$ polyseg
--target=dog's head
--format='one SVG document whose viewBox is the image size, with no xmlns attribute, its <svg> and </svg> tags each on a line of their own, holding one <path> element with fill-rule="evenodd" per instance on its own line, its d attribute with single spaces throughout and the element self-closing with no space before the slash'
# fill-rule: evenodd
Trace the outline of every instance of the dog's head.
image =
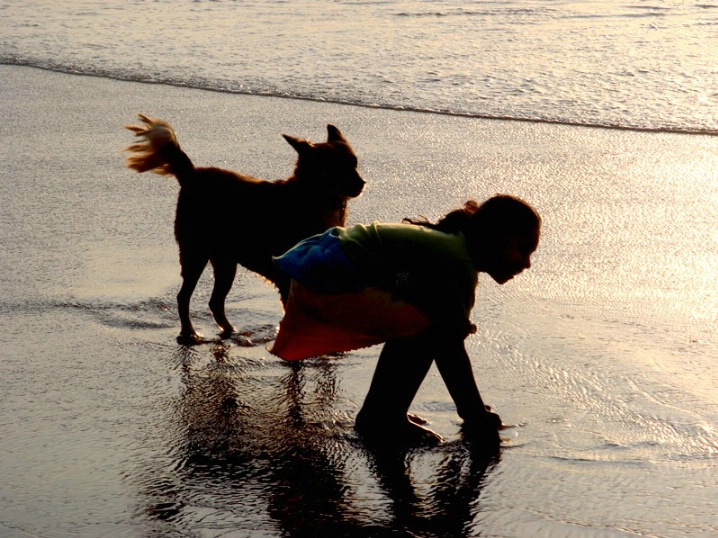
<svg viewBox="0 0 718 538">
<path fill-rule="evenodd" d="M 358 163 L 355 153 L 339 129 L 332 125 L 327 125 L 328 135 L 326 143 L 313 143 L 305 140 L 283 135 L 286 140 L 299 153 L 294 175 L 296 179 L 314 187 L 324 193 L 329 195 L 350 198 L 356 197 L 360 195 L 365 184 L 357 169 Z"/>
</svg>

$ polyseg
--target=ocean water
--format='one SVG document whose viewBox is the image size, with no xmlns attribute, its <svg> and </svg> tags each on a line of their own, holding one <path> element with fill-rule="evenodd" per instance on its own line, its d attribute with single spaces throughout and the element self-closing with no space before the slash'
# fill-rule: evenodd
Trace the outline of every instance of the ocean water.
<svg viewBox="0 0 718 538">
<path fill-rule="evenodd" d="M 0 199 L 0 525 L 2 538 L 101 536 L 302 537 L 306 536 L 709 537 L 718 535 L 718 206 L 717 3 L 673 1 L 600 2 L 272 1 L 112 0 L 105 2 L 0 1 L 0 158 L 4 194 Z M 239 272 L 227 310 L 242 332 L 235 338 L 186 349 L 176 344 L 178 271 L 171 227 L 177 186 L 172 181 L 133 174 L 122 168 L 122 149 L 130 140 L 121 127 L 140 111 L 169 119 L 193 159 L 270 178 L 287 176 L 293 155 L 278 133 L 321 139 L 326 122 L 338 124 L 358 152 L 368 191 L 350 206 L 351 223 L 421 214 L 434 218 L 469 197 L 511 191 L 535 204 L 544 217 L 544 233 L 532 269 L 503 288 L 483 279 L 473 314 L 480 331 L 467 342 L 482 393 L 511 427 L 499 460 L 486 460 L 462 442 L 453 405 L 435 371 L 422 388 L 414 406 L 448 441 L 436 449 L 387 454 L 364 445 L 350 427 L 369 382 L 378 348 L 291 368 L 265 352 L 282 314 L 274 291 L 249 273 Z M 205 309 L 212 278 L 205 276 L 193 302 L 196 324 L 209 337 L 215 329 Z"/>
<path fill-rule="evenodd" d="M 0 61 L 130 80 L 140 80 L 233 92 L 288 96 L 382 107 L 437 111 L 481 117 L 495 117 L 713 134 L 718 128 L 718 30 L 718 5 L 711 1 L 643 0 L 632 2 L 592 0 L 576 2 L 560 0 L 459 2 L 451 0 L 413 0 L 305 2 L 290 0 L 272 1 L 112 0 L 100 3 L 74 0 L 60 2 L 7 0 L 0 7 Z"/>
</svg>

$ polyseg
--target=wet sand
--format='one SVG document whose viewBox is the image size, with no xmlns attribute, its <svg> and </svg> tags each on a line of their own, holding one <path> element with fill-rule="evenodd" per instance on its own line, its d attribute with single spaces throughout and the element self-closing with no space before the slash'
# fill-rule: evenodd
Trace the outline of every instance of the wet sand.
<svg viewBox="0 0 718 538">
<path fill-rule="evenodd" d="M 716 351 L 714 293 L 697 299 L 706 314 L 679 318 L 658 295 L 612 296 L 609 306 L 622 318 L 615 324 L 584 316 L 608 304 L 597 287 L 586 296 L 579 270 L 569 275 L 565 259 L 577 251 L 559 235 L 581 193 L 567 191 L 560 174 L 619 178 L 628 163 L 681 167 L 686 161 L 715 164 L 713 139 L 468 119 L 220 93 L 67 75 L 2 65 L 2 184 L 0 279 L 0 535 L 10 537 L 185 536 L 238 537 L 291 536 L 709 536 L 718 529 L 714 514 L 716 486 L 707 473 L 716 458 L 714 375 L 703 366 Z M 172 121 L 184 148 L 197 164 L 222 166 L 269 179 L 289 176 L 295 157 L 281 133 L 321 140 L 327 123 L 336 124 L 355 147 L 368 188 L 350 207 L 349 222 L 396 221 L 409 214 L 436 217 L 470 197 L 482 198 L 508 191 L 535 203 L 546 220 L 546 235 L 531 272 L 505 288 L 484 281 L 477 299 L 479 334 L 468 343 L 482 393 L 509 424 L 507 447 L 497 460 L 488 460 L 462 442 L 455 410 L 436 372 L 431 373 L 414 406 L 448 442 L 434 450 L 378 451 L 364 444 L 352 431 L 353 418 L 368 387 L 378 347 L 293 368 L 266 352 L 282 313 L 276 292 L 251 274 L 241 271 L 228 300 L 228 315 L 241 332 L 236 338 L 220 341 L 206 308 L 212 278 L 204 276 L 192 303 L 196 327 L 213 341 L 190 349 L 179 345 L 174 297 L 180 281 L 172 227 L 177 184 L 174 180 L 124 170 L 122 150 L 132 138 L 121 128 L 140 112 Z M 689 375 L 673 376 L 669 366 L 650 362 L 661 355 L 690 358 Z M 714 179 L 692 185 L 698 195 L 713 192 Z M 636 379 L 635 386 L 611 390 L 625 379 Z"/>
</svg>

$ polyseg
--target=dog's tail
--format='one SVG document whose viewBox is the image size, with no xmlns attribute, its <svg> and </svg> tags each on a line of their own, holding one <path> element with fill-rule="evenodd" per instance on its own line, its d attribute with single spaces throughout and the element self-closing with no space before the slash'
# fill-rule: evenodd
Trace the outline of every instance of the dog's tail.
<svg viewBox="0 0 718 538">
<path fill-rule="evenodd" d="M 161 175 L 174 175 L 183 186 L 193 177 L 195 168 L 191 160 L 180 147 L 173 129 L 169 123 L 163 120 L 139 114 L 138 116 L 144 125 L 125 125 L 126 128 L 143 139 L 125 148 L 130 154 L 126 160 L 126 166 L 140 173 L 148 171 Z"/>
</svg>

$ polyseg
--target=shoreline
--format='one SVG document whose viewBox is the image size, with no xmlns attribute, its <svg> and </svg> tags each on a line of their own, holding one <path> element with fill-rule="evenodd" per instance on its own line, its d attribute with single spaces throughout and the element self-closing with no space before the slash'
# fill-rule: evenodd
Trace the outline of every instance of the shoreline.
<svg viewBox="0 0 718 538">
<path fill-rule="evenodd" d="M 544 118 L 539 118 L 493 115 L 435 109 L 426 109 L 387 104 L 383 105 L 338 100 L 332 101 L 306 96 L 266 92 L 255 92 L 207 87 L 162 80 L 158 81 L 126 78 L 109 74 L 67 70 L 19 62 L 4 62 L 0 66 L 21 67 L 74 76 L 98 78 L 112 81 L 162 86 L 241 96 L 274 98 L 301 102 L 354 107 L 372 110 L 413 113 L 491 121 L 547 125 L 592 129 L 623 131 L 641 133 L 668 134 L 714 137 L 718 136 L 718 130 L 703 128 L 657 127 L 645 127 L 615 124 L 606 124 Z"/>
</svg>

